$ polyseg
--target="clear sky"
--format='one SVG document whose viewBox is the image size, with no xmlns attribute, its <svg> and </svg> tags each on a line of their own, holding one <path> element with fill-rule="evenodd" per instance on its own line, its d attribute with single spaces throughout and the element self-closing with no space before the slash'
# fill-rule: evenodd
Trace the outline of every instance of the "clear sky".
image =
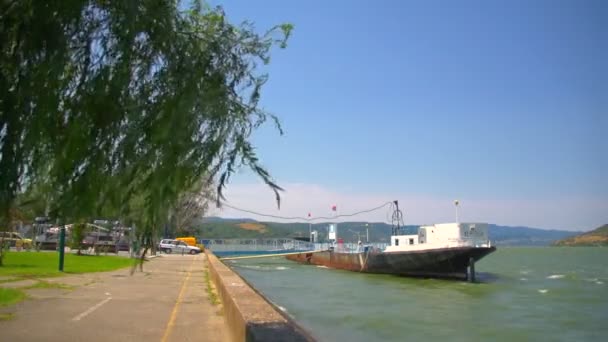
<svg viewBox="0 0 608 342">
<path fill-rule="evenodd" d="M 408 224 L 436 223 L 454 220 L 453 199 L 460 199 L 462 220 L 573 230 L 589 230 L 608 221 L 608 1 L 355 1 L 217 0 L 211 3 L 221 4 L 232 22 L 250 19 L 260 31 L 285 21 L 296 26 L 287 50 L 275 50 L 267 72 L 271 75 L 263 94 L 263 106 L 280 117 L 286 133 L 282 137 L 270 124 L 256 132 L 254 139 L 262 162 L 286 190 L 281 211 L 276 210 L 273 194 L 246 171 L 235 176 L 227 192 L 230 204 L 280 215 L 327 215 L 331 204 L 337 204 L 341 214 L 373 207 L 394 199 L 402 200 Z M 257 217 L 225 209 L 217 214 L 228 217 Z M 362 216 L 360 219 L 384 220 L 385 212 Z"/>
</svg>

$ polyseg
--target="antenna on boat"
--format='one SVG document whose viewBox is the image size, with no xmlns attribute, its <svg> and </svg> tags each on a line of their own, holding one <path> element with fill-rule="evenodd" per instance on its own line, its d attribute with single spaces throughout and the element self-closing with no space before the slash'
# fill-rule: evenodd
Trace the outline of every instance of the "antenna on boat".
<svg viewBox="0 0 608 342">
<path fill-rule="evenodd" d="M 400 224 L 402 220 L 402 213 L 399 209 L 398 203 L 398 199 L 392 202 L 395 206 L 395 209 L 393 213 L 392 218 L 393 224 L 392 235 L 399 235 L 401 230 Z"/>
</svg>

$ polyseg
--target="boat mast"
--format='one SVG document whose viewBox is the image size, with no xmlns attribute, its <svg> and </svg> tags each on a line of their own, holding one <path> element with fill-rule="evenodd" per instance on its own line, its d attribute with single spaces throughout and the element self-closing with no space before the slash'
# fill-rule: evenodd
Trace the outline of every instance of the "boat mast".
<svg viewBox="0 0 608 342">
<path fill-rule="evenodd" d="M 392 235 L 400 235 L 401 233 L 401 228 L 400 224 L 402 220 L 402 213 L 399 209 L 398 202 L 398 200 L 393 201 L 393 202 L 395 206 L 395 210 L 393 211 L 392 220 L 393 225 L 392 230 Z"/>
</svg>

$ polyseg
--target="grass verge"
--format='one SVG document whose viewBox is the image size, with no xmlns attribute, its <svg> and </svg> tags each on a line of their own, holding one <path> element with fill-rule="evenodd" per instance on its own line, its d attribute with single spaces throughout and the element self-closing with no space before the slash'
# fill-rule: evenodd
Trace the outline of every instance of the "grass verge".
<svg viewBox="0 0 608 342">
<path fill-rule="evenodd" d="M 220 304 L 220 301 L 218 296 L 211 282 L 209 271 L 208 269 L 205 269 L 204 274 L 205 281 L 206 287 L 206 291 L 210 300 L 211 304 L 216 305 Z"/>
<path fill-rule="evenodd" d="M 0 284 L 12 282 L 21 280 L 21 278 L 9 278 L 5 279 L 0 279 Z"/>
<path fill-rule="evenodd" d="M 13 313 L 0 313 L 0 321 L 7 321 L 13 319 L 15 316 L 15 314 Z"/>
<path fill-rule="evenodd" d="M 60 289 L 71 290 L 75 287 L 65 284 L 52 282 L 48 282 L 43 280 L 39 280 L 36 284 L 24 287 L 21 288 L 24 289 Z"/>
<path fill-rule="evenodd" d="M 0 288 L 0 307 L 12 305 L 21 301 L 25 299 L 26 298 L 26 294 L 24 292 L 17 289 L 7 288 Z"/>
<path fill-rule="evenodd" d="M 13 276 L 22 278 L 51 277 L 74 273 L 102 272 L 114 270 L 127 267 L 133 265 L 133 260 L 128 258 L 115 256 L 106 256 L 86 255 L 80 256 L 69 254 L 65 254 L 64 265 L 64 272 L 58 272 L 58 252 L 12 252 L 6 254 L 4 258 L 4 266 L 0 267 L 0 276 Z"/>
</svg>

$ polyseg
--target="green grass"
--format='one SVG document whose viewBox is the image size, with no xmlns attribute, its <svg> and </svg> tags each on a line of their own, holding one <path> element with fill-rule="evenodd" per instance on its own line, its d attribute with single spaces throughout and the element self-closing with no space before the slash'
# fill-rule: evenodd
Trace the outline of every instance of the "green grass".
<svg viewBox="0 0 608 342">
<path fill-rule="evenodd" d="M 30 286 L 22 287 L 22 289 L 61 289 L 70 290 L 74 289 L 74 287 L 66 284 L 51 282 L 49 282 L 41 280 L 35 284 Z"/>
<path fill-rule="evenodd" d="M 13 313 L 0 313 L 0 321 L 7 321 L 13 319 L 15 316 L 15 314 Z"/>
<path fill-rule="evenodd" d="M 58 272 L 58 263 L 59 257 L 57 252 L 10 252 L 5 255 L 4 260 L 4 266 L 0 266 L 0 276 L 11 276 L 23 278 L 52 277 L 66 274 L 110 271 L 131 266 L 134 260 L 128 258 L 115 256 L 90 256 L 92 255 L 81 256 L 66 254 L 64 261 L 64 272 Z"/>
<path fill-rule="evenodd" d="M 21 280 L 21 278 L 10 278 L 6 279 L 0 279 L 0 284 L 12 282 Z"/>
<path fill-rule="evenodd" d="M 212 305 L 216 305 L 220 304 L 220 301 L 217 295 L 212 286 L 209 272 L 210 271 L 206 270 L 204 271 L 204 275 L 206 286 L 206 290 L 209 297 L 209 299 Z"/>
<path fill-rule="evenodd" d="M 0 288 L 0 307 L 7 306 L 14 304 L 24 299 L 25 299 L 26 295 L 24 292 L 17 289 L 7 288 Z"/>
</svg>

